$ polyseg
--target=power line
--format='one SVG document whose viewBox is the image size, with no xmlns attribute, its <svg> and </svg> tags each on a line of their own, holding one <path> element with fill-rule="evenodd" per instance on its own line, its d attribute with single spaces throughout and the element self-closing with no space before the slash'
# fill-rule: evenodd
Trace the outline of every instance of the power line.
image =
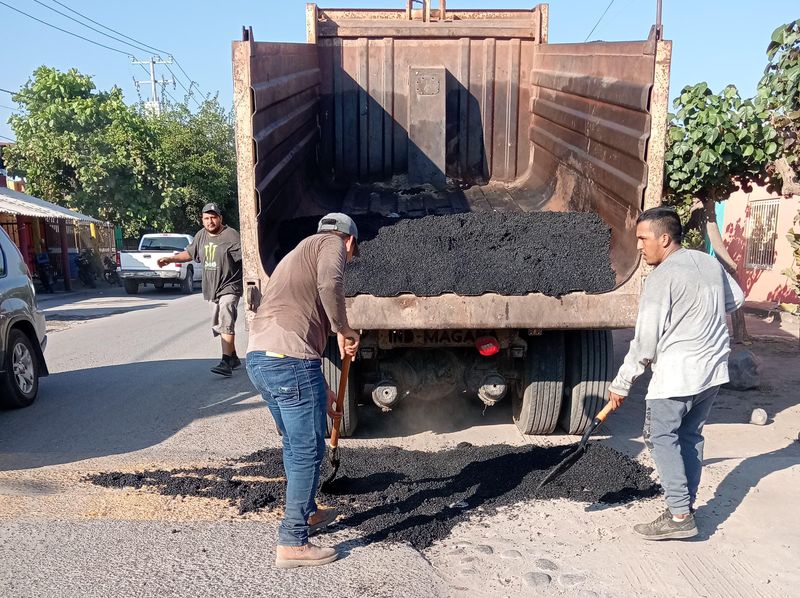
<svg viewBox="0 0 800 598">
<path fill-rule="evenodd" d="M 1 104 L 0 103 L 0 108 L 6 109 L 11 111 L 14 112 L 21 112 L 19 109 L 8 106 Z"/>
<path fill-rule="evenodd" d="M 69 7 L 58 0 L 50 0 L 73 13 L 105 29 L 143 46 L 149 48 L 148 52 L 153 51 L 164 54 L 170 54 L 167 52 L 154 47 L 141 41 L 126 35 L 91 18 Z"/>
<path fill-rule="evenodd" d="M 199 108 L 201 105 L 194 96 L 191 90 L 191 86 L 195 83 L 190 80 L 190 87 L 187 89 L 185 85 L 177 78 L 172 70 L 167 64 L 164 65 L 167 69 L 175 78 L 180 85 L 186 92 L 188 96 L 196 103 Z"/>
<path fill-rule="evenodd" d="M 592 29 L 589 33 L 584 41 L 588 41 L 591 36 L 599 25 L 613 4 L 614 4 L 615 0 L 611 0 Z"/>
<path fill-rule="evenodd" d="M 71 8 L 58 0 L 49 0 L 52 2 L 59 5 L 84 19 L 135 43 L 133 44 L 128 43 L 103 33 L 104 32 L 98 32 L 118 41 L 137 48 L 146 52 L 154 51 L 158 53 L 167 55 L 176 65 L 190 83 L 192 83 L 199 88 L 199 86 L 186 71 L 175 57 L 169 52 L 155 47 L 135 38 L 129 36 L 117 30 L 107 26 L 93 19 L 82 13 Z M 36 2 L 41 4 L 40 0 L 33 0 Z M 63 15 L 73 20 L 71 16 Z M 62 15 L 64 14 L 59 11 L 55 11 Z M 88 27 L 89 26 L 82 23 L 81 24 Z M 177 78 L 173 72 L 173 77 Z M 89 27 L 95 31 L 98 30 Z M 141 48 L 143 46 L 148 49 Z"/>
<path fill-rule="evenodd" d="M 141 46 L 127 42 L 117 37 L 111 35 L 84 23 L 55 8 L 51 7 L 40 0 L 32 0 L 36 3 L 60 15 L 73 21 L 78 24 L 109 38 L 135 48 L 144 52 L 149 52 L 149 50 Z"/>
<path fill-rule="evenodd" d="M 103 48 L 128 56 L 132 56 L 130 53 L 101 43 L 90 39 L 75 33 L 52 24 L 27 13 L 12 6 L 0 0 L 0 4 L 29 18 L 52 28 L 68 34 Z"/>
<path fill-rule="evenodd" d="M 15 142 L 16 144 L 16 140 L 6 136 L 2 135 L 0 135 L 0 138 L 2 138 L 12 142 Z"/>
</svg>

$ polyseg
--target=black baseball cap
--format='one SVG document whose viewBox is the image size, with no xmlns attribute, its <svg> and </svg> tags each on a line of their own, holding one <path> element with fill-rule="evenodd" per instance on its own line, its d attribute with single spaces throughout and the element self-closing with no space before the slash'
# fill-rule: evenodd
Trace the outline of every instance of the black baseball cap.
<svg viewBox="0 0 800 598">
<path fill-rule="evenodd" d="M 221 211 L 217 203 L 213 202 L 208 202 L 203 208 L 202 213 L 213 213 L 217 215 L 221 215 Z"/>
</svg>

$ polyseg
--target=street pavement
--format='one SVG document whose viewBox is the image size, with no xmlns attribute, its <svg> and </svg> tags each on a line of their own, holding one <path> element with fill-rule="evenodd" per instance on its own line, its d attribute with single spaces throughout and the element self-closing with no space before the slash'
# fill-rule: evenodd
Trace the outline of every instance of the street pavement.
<svg viewBox="0 0 800 598">
<path fill-rule="evenodd" d="M 143 491 L 99 488 L 83 480 L 91 472 L 210 465 L 280 443 L 271 419 L 242 369 L 226 380 L 208 372 L 219 358 L 219 345 L 210 334 L 207 305 L 199 294 L 191 296 L 149 288 L 134 297 L 115 289 L 40 298 L 49 318 L 49 342 L 46 354 L 52 376 L 42 380 L 39 399 L 30 409 L 0 412 L 0 597 L 245 596 L 491 596 L 788 596 L 800 583 L 797 556 L 800 527 L 794 513 L 800 481 L 800 411 L 797 402 L 797 339 L 772 338 L 753 347 L 764 360 L 765 389 L 748 393 L 724 392 L 708 428 L 706 477 L 701 493 L 701 537 L 697 542 L 644 544 L 630 533 L 631 524 L 653 518 L 663 506 L 658 499 L 622 506 L 593 505 L 564 501 L 528 501 L 489 518 L 476 517 L 454 529 L 450 537 L 421 553 L 399 543 L 361 543 L 358 530 L 341 528 L 314 541 L 339 548 L 344 558 L 328 567 L 280 572 L 274 566 L 275 513 L 239 515 L 235 507 L 210 499 L 164 497 Z M 425 450 L 450 447 L 465 440 L 478 444 L 568 443 L 571 437 L 522 438 L 511 423 L 508 405 L 485 411 L 477 404 L 464 404 L 458 416 L 436 405 L 421 405 L 382 416 L 374 409 L 363 414 L 359 440 L 344 440 L 360 446 L 394 445 Z M 645 463 L 651 463 L 641 441 L 642 384 L 631 400 L 611 417 L 600 439 Z M 763 428 L 747 424 L 751 408 L 766 408 L 771 420 Z M 623 356 L 631 332 L 615 333 L 617 360 Z M 244 353 L 246 334 L 241 317 L 237 334 L 239 351 Z"/>
</svg>

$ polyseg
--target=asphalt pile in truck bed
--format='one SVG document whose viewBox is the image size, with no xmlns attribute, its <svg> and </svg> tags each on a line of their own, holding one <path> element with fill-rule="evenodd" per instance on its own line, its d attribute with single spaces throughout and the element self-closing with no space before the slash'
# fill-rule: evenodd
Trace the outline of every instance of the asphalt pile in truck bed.
<svg viewBox="0 0 800 598">
<path fill-rule="evenodd" d="M 573 291 L 602 292 L 611 290 L 615 283 L 615 275 L 611 267 L 609 255 L 610 230 L 598 215 L 591 213 L 565 212 L 494 213 L 469 213 L 398 220 L 392 226 L 383 226 L 374 238 L 360 244 L 361 255 L 348 266 L 345 277 L 346 296 L 365 294 L 386 297 L 406 293 L 422 296 L 435 296 L 450 292 L 464 296 L 475 296 L 490 292 L 506 295 L 522 295 L 537 292 L 552 296 L 560 296 Z"/>
<path fill-rule="evenodd" d="M 505 445 L 478 447 L 463 443 L 456 448 L 437 452 L 408 451 L 395 447 L 374 449 L 341 447 L 341 469 L 327 493 L 320 493 L 320 503 L 342 509 L 339 525 L 355 527 L 363 533 L 367 542 L 385 540 L 407 542 L 420 550 L 447 536 L 455 525 L 469 518 L 493 515 L 501 507 L 532 499 L 565 499 L 588 502 L 621 503 L 658 495 L 661 488 L 650 479 L 652 470 L 598 442 L 570 469 L 533 496 L 539 481 L 572 447 L 513 447 Z M 89 476 L 88 480 L 100 486 L 146 488 L 171 496 L 197 496 L 221 499 L 238 506 L 240 513 L 283 507 L 285 488 L 281 449 L 263 450 L 216 468 L 161 470 L 132 473 L 111 472 Z"/>
</svg>

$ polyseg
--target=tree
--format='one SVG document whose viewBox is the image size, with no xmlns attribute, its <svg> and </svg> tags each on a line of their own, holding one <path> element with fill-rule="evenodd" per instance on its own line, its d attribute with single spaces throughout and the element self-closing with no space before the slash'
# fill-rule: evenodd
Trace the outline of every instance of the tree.
<svg viewBox="0 0 800 598">
<path fill-rule="evenodd" d="M 757 90 L 756 103 L 764 110 L 768 111 L 771 125 L 778 131 L 779 157 L 774 163 L 773 171 L 781 186 L 781 193 L 786 196 L 795 194 L 800 195 L 800 181 L 797 174 L 800 166 L 800 19 L 777 28 L 773 33 L 767 51 L 768 63 Z M 791 281 L 796 293 L 800 296 L 800 213 L 799 211 L 787 236 L 795 258 L 793 266 L 783 272 Z M 797 306 L 788 309 L 797 310 Z"/>
<path fill-rule="evenodd" d="M 225 213 L 226 222 L 238 228 L 236 165 L 235 148 L 231 115 L 213 98 L 203 102 L 196 113 L 192 113 L 185 104 L 166 105 L 152 123 L 158 140 L 157 161 L 164 165 L 164 193 L 162 209 L 169 214 L 169 219 L 176 231 L 191 231 L 197 228 L 201 215 L 202 206 L 211 201 L 217 202 Z"/>
<path fill-rule="evenodd" d="M 725 200 L 739 186 L 763 178 L 766 167 L 778 154 L 777 131 L 767 121 L 767 111 L 759 110 L 752 100 L 742 100 L 735 86 L 729 85 L 719 94 L 713 93 L 705 83 L 685 87 L 672 105 L 678 110 L 670 119 L 667 150 L 665 154 L 665 188 L 667 203 L 676 206 L 688 229 L 697 229 L 706 234 L 717 257 L 728 271 L 738 280 L 736 264 L 724 246 L 716 219 L 715 202 Z M 744 342 L 748 340 L 744 318 L 738 311 L 733 317 L 735 342 Z"/>
<path fill-rule="evenodd" d="M 157 222 L 161 219 L 157 209 L 161 192 L 157 171 L 150 160 L 157 142 L 147 124 L 135 110 L 124 103 L 122 92 L 117 86 L 107 92 L 98 92 L 91 78 L 73 69 L 63 72 L 42 65 L 13 98 L 22 106 L 23 113 L 13 115 L 9 121 L 17 137 L 17 143 L 6 151 L 9 170 L 14 174 L 24 176 L 33 194 L 119 225 L 129 234 L 152 222 Z"/>
<path fill-rule="evenodd" d="M 73 69 L 65 72 L 43 66 L 36 69 L 32 78 L 14 97 L 24 110 L 10 118 L 18 142 L 6 152 L 8 167 L 13 174 L 25 177 L 32 193 L 59 204 L 120 225 L 126 237 L 136 237 L 146 231 L 194 232 L 199 227 L 201 207 L 210 200 L 219 203 L 231 223 L 236 225 L 236 160 L 231 117 L 215 98 L 204 101 L 195 114 L 184 103 L 164 105 L 159 115 L 153 115 L 141 105 L 126 105 L 119 87 L 107 92 L 97 91 L 91 78 Z"/>
</svg>

